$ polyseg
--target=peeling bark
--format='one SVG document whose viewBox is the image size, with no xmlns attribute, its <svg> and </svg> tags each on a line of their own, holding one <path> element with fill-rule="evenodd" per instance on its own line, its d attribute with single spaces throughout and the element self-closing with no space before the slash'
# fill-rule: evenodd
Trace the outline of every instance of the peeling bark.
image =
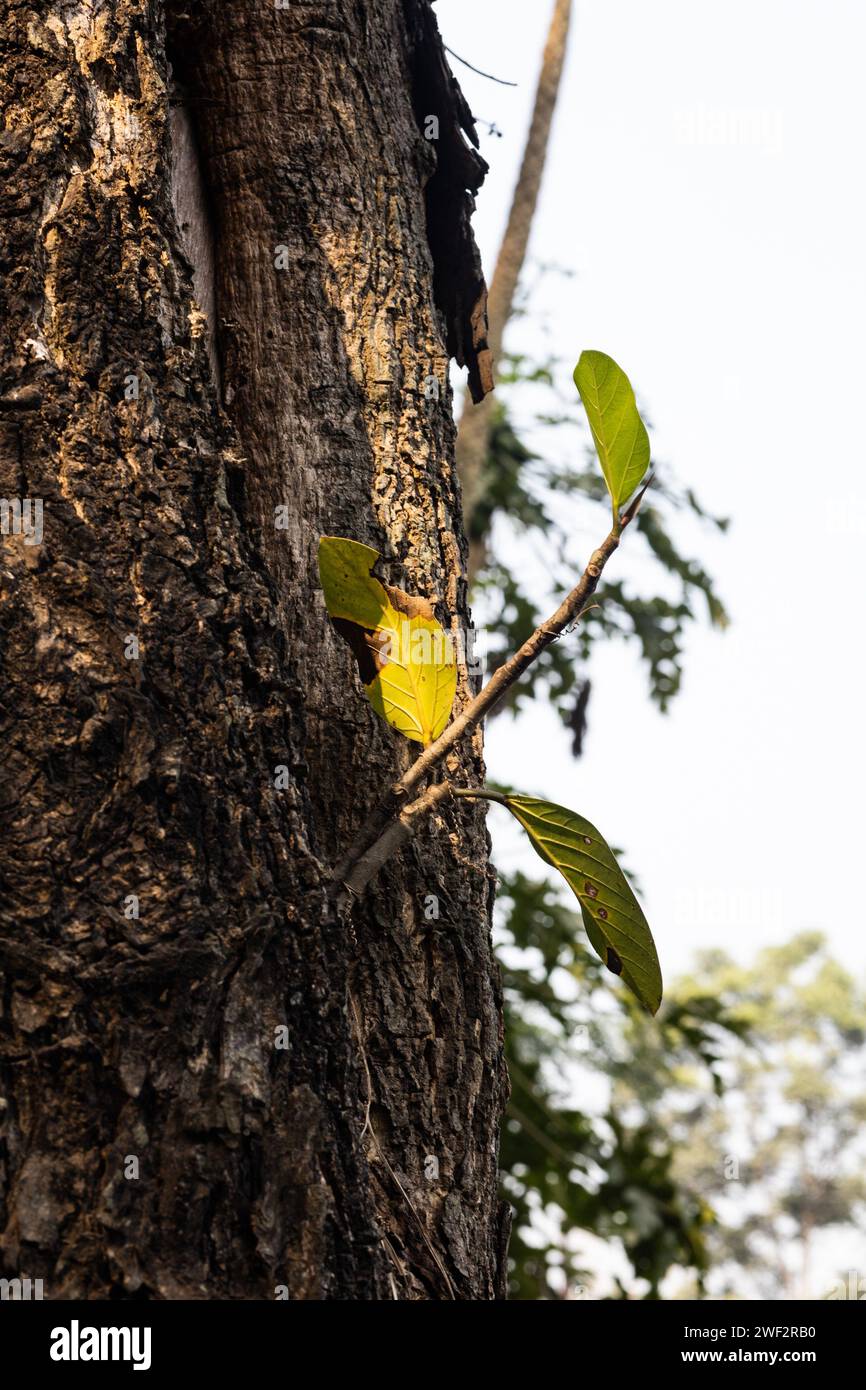
<svg viewBox="0 0 866 1390">
<path fill-rule="evenodd" d="M 326 914 L 327 870 L 369 810 L 412 753 L 368 708 L 349 651 L 326 621 L 315 566 L 319 534 L 347 534 L 382 551 L 394 583 L 432 600 L 447 625 L 467 624 L 465 559 L 447 373 L 449 353 L 462 355 L 479 390 L 484 374 L 483 287 L 468 222 L 481 163 L 455 165 L 453 139 L 427 142 L 417 115 L 435 89 L 450 133 L 467 120 L 425 0 L 293 4 L 36 1 L 8 6 L 2 19 L 0 497 L 42 500 L 44 537 L 0 536 L 0 698 L 5 764 L 0 815 L 0 1266 L 43 1279 L 47 1298 L 326 1298 L 487 1299 L 502 1295 L 504 1222 L 496 1194 L 497 1131 L 505 1095 L 499 986 L 489 938 L 492 883 L 482 811 L 465 802 L 443 806 L 358 903 L 350 929 Z M 452 769 L 471 782 L 482 773 L 480 744 L 452 756 Z M 442 384 L 438 401 L 423 391 L 430 375 Z M 365 1035 L 360 1049 L 350 991 Z"/>
</svg>

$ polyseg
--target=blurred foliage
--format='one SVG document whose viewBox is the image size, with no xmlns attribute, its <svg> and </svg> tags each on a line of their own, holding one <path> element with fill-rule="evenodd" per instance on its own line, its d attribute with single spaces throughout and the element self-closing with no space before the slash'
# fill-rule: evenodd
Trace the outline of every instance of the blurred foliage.
<svg viewBox="0 0 866 1390">
<path fill-rule="evenodd" d="M 703 953 L 693 971 L 668 985 L 660 1013 L 652 1020 L 587 950 L 578 913 L 563 905 L 553 887 L 516 873 L 501 881 L 497 932 L 505 992 L 507 1053 L 513 1092 L 500 1147 L 504 1192 L 516 1214 L 511 1248 L 511 1298 L 529 1300 L 604 1296 L 605 1281 L 616 1291 L 606 1296 L 657 1299 L 667 1275 L 665 1297 L 850 1298 L 851 1271 L 842 1271 L 830 1290 L 812 1287 L 811 1270 L 815 1241 L 827 1229 L 859 1226 L 866 1251 L 866 996 L 814 932 L 760 952 L 752 966 L 740 967 L 722 952 Z M 599 1259 L 581 1233 L 605 1240 L 620 1257 Z"/>
<path fill-rule="evenodd" d="M 742 1036 L 746 1028 L 703 992 L 683 993 L 664 1005 L 654 1021 L 621 986 L 611 991 L 610 976 L 586 945 L 579 913 L 562 904 L 556 889 L 517 872 L 500 881 L 497 933 L 505 996 L 506 1042 L 512 1093 L 500 1150 L 504 1192 L 516 1213 L 511 1247 L 511 1297 L 530 1300 L 597 1295 L 574 1234 L 583 1230 L 616 1245 L 648 1298 L 658 1297 L 661 1280 L 675 1266 L 693 1269 L 701 1280 L 708 1266 L 707 1239 L 714 1215 L 697 1190 L 674 1177 L 675 1151 L 657 1105 L 685 1067 L 703 1076 L 711 1090 L 722 1087 L 718 1065 L 725 1038 Z M 599 1097 L 596 1109 L 575 1109 L 570 1097 L 588 1092 Z M 615 1088 L 623 1075 L 632 1078 L 627 1106 Z"/>
<path fill-rule="evenodd" d="M 469 523 L 474 580 L 473 593 L 489 643 L 486 665 L 492 674 L 573 587 L 591 551 L 609 530 L 609 501 L 577 392 L 570 384 L 570 366 L 549 362 L 540 367 L 512 354 L 500 372 L 482 494 Z M 664 711 L 681 686 L 684 634 L 702 606 L 711 623 L 723 628 L 728 618 L 709 574 L 697 561 L 683 554 L 674 537 L 678 512 L 722 532 L 729 522 L 707 514 L 691 491 L 678 492 L 667 475 L 669 470 L 653 461 L 655 480 L 635 522 L 643 558 L 650 561 L 643 588 L 626 579 L 602 583 L 595 601 L 573 633 L 550 646 L 512 693 L 509 706 L 514 711 L 538 694 L 553 704 L 574 737 L 574 751 L 579 754 L 588 698 L 587 661 L 598 637 L 620 636 L 637 643 L 648 672 L 651 697 Z M 580 456 L 581 464 L 565 467 L 544 459 L 525 444 L 520 433 L 539 433 Z M 512 562 L 517 535 L 543 555 L 543 580 L 534 584 Z M 536 405 L 525 428 L 518 431 L 512 417 L 512 402 L 521 389 L 529 387 Z M 569 382 L 567 396 L 554 383 L 564 379 Z M 630 555 L 639 554 L 630 535 Z"/>
<path fill-rule="evenodd" d="M 718 1089 L 717 1036 L 734 1027 L 710 999 L 698 998 L 677 1006 L 665 1005 L 654 1024 L 659 1044 L 634 1059 L 625 1048 L 637 1005 L 610 985 L 611 977 L 585 943 L 579 913 L 561 903 L 558 889 L 516 873 L 502 883 L 498 908 L 503 943 L 507 1052 L 513 1093 L 502 1141 L 503 1187 L 516 1215 L 511 1245 L 511 1296 L 526 1300 L 578 1295 L 592 1280 L 576 1255 L 572 1232 L 581 1228 L 617 1245 L 648 1296 L 657 1298 L 660 1282 L 674 1265 L 694 1270 L 699 1281 L 707 1267 L 706 1237 L 713 1215 L 705 1203 L 673 1178 L 674 1150 L 649 1101 L 662 1095 L 678 1065 L 702 1068 Z M 501 368 L 482 495 L 470 522 L 470 541 L 474 574 L 473 598 L 488 637 L 487 668 L 491 673 L 522 643 L 576 581 L 590 551 L 609 530 L 609 502 L 569 367 L 511 356 Z M 700 598 L 712 623 L 723 627 L 726 613 L 704 568 L 682 554 L 673 536 L 673 521 L 679 510 L 721 531 L 728 523 L 708 516 L 691 493 L 680 495 L 656 466 L 656 481 L 635 524 L 649 568 L 649 589 L 622 580 L 606 583 L 574 633 L 551 645 L 512 694 L 512 711 L 538 696 L 553 704 L 571 734 L 574 755 L 581 753 L 591 686 L 586 666 L 596 639 L 616 635 L 637 642 L 649 674 L 650 695 L 663 710 L 681 685 L 683 637 Z M 583 1091 L 576 1076 L 592 1073 L 610 1091 L 620 1065 L 643 1067 L 647 1103 L 632 1103 L 626 1116 L 611 1103 L 598 1113 L 573 1108 L 568 1098 Z M 524 443 L 510 413 L 513 400 L 525 390 L 535 399 L 530 431 L 581 457 L 580 465 L 566 467 L 544 460 Z M 533 584 L 513 562 L 516 536 L 543 551 L 542 580 Z M 558 396 L 554 378 L 569 381 L 568 395 Z"/>
<path fill-rule="evenodd" d="M 609 1296 L 659 1298 L 664 1280 L 666 1298 L 801 1296 L 807 1290 L 814 1244 L 820 1232 L 859 1222 L 866 1203 L 862 1138 L 866 1113 L 864 1032 L 866 1001 L 815 933 L 761 953 L 752 967 L 740 967 L 721 951 L 703 953 L 692 973 L 668 986 L 660 1014 L 652 1020 L 604 969 L 584 940 L 580 915 L 553 884 L 513 873 L 500 879 L 496 927 L 505 989 L 506 1039 L 512 1094 L 501 1146 L 502 1187 L 515 1212 L 509 1296 L 527 1300 Z M 536 364 L 514 355 L 501 375 L 486 471 L 486 490 L 470 523 L 475 605 L 492 642 L 486 664 L 493 670 L 528 636 L 572 586 L 590 550 L 608 531 L 607 499 L 567 363 Z M 680 529 L 724 531 L 728 523 L 707 513 L 691 490 L 679 491 L 665 467 L 654 462 L 656 481 L 635 523 L 641 552 L 629 534 L 629 564 L 604 585 L 576 631 L 553 644 L 515 691 L 511 711 L 538 697 L 554 705 L 580 754 L 590 692 L 589 661 L 596 639 L 618 636 L 636 644 L 648 673 L 650 697 L 664 711 L 680 687 L 687 630 L 703 610 L 711 624 L 723 628 L 727 618 L 710 573 L 682 545 Z M 857 1297 L 860 1284 L 843 1270 L 830 1297 Z M 528 422 L 517 411 L 525 393 L 535 403 Z M 567 467 L 548 460 L 564 452 L 582 461 Z M 570 383 L 561 398 L 553 381 Z"/>
<path fill-rule="evenodd" d="M 820 1233 L 837 1228 L 859 1228 L 859 1268 L 866 1266 L 866 992 L 830 954 L 820 933 L 802 933 L 785 945 L 762 950 L 751 965 L 742 967 L 721 952 L 702 953 L 693 972 L 677 988 L 711 992 L 754 1040 L 751 1047 L 734 1049 L 726 1061 L 725 1098 L 715 1106 L 697 1080 L 692 1081 L 687 1105 L 678 1105 L 676 1095 L 664 1097 L 661 1110 L 677 1148 L 676 1178 L 690 1187 L 700 1186 L 722 1216 L 709 1241 L 718 1290 L 725 1294 L 750 1287 L 759 1298 L 780 1299 L 825 1297 L 827 1290 L 815 1287 L 814 1254 Z M 626 1080 L 618 1099 L 628 1104 L 629 1084 Z"/>
</svg>

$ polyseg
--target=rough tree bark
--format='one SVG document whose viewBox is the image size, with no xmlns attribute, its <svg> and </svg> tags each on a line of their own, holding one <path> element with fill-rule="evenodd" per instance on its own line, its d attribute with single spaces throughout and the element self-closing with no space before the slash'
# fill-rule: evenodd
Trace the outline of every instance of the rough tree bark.
<svg viewBox="0 0 866 1390">
<path fill-rule="evenodd" d="M 469 621 L 446 362 L 457 355 L 479 395 L 487 378 L 482 280 L 467 218 L 485 166 L 464 141 L 472 123 L 444 60 L 428 0 L 272 4 L 270 0 L 80 0 L 7 4 L 2 22 L 0 497 L 42 499 L 43 542 L 4 527 L 0 581 L 3 735 L 0 1051 L 0 1263 L 4 1272 L 44 1278 L 46 1298 L 175 1298 L 486 1299 L 502 1296 L 505 1219 L 496 1192 L 497 1131 L 505 1096 L 499 984 L 489 936 L 492 887 L 482 809 L 465 801 L 441 808 L 424 835 L 387 866 L 344 925 L 326 912 L 327 869 L 412 751 L 372 713 L 317 592 L 316 545 L 320 533 L 351 535 L 382 550 L 395 583 L 436 598 L 447 626 Z M 482 771 L 478 743 L 451 760 L 470 784 Z M 439 139 L 424 139 L 427 114 L 440 119 Z M 346 998 L 358 999 L 362 1049 Z M 424 395 L 430 375 L 442 384 L 438 402 Z"/>
</svg>

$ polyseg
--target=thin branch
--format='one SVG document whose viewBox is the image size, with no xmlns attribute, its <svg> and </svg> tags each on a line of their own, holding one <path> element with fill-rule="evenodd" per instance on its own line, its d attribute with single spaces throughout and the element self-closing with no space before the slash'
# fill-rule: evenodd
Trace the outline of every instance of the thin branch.
<svg viewBox="0 0 866 1390">
<path fill-rule="evenodd" d="M 451 783 L 443 782 L 430 787 L 389 822 L 387 817 L 384 832 L 377 835 L 353 863 L 348 863 L 349 854 L 343 862 L 346 866 L 345 872 L 341 873 L 339 865 L 333 874 L 338 888 L 337 901 L 340 907 L 344 906 L 349 898 L 359 897 L 368 882 L 388 859 L 414 835 L 419 820 L 438 804 L 452 794 Z"/>
<path fill-rule="evenodd" d="M 333 871 L 334 892 L 341 907 L 349 894 L 356 897 L 388 857 L 414 833 L 418 818 L 454 791 L 448 782 L 438 784 L 413 801 L 411 796 L 456 743 L 477 727 L 535 661 L 579 617 L 595 590 L 608 559 L 618 547 L 622 533 L 637 514 L 645 493 L 653 480 L 652 474 L 627 510 L 615 522 L 604 542 L 593 552 L 580 580 L 548 621 L 540 625 L 511 658 L 500 666 L 480 692 L 427 748 L 393 786 Z"/>
<path fill-rule="evenodd" d="M 454 796 L 469 799 L 480 799 L 492 801 L 504 805 L 508 806 L 508 799 L 504 794 L 485 788 L 455 788 L 451 789 Z"/>
<path fill-rule="evenodd" d="M 444 45 L 445 49 L 448 53 L 475 73 L 495 82 L 501 85 L 512 87 L 518 87 L 517 83 L 497 78 L 493 75 L 479 69 L 461 57 L 446 45 Z"/>
</svg>

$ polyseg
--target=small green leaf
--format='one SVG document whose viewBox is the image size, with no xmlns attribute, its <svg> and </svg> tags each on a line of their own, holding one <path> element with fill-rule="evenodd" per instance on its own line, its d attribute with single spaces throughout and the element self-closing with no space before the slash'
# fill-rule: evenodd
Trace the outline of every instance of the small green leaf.
<svg viewBox="0 0 866 1390">
<path fill-rule="evenodd" d="M 582 353 L 574 372 L 574 380 L 586 410 L 605 481 L 616 513 L 635 491 L 646 473 L 650 460 L 650 446 L 648 434 L 637 408 L 634 393 L 628 378 L 612 358 L 599 351 L 587 350 Z"/>
<path fill-rule="evenodd" d="M 606 842 L 591 823 L 565 808 L 533 797 L 508 795 L 500 798 L 526 831 L 538 855 L 562 874 L 580 902 L 590 944 L 610 971 L 621 976 L 640 1001 L 655 1015 L 662 997 L 662 979 L 654 942 L 640 905 Z"/>
<path fill-rule="evenodd" d="M 456 691 L 457 669 L 451 639 L 436 619 L 431 602 L 382 583 L 371 571 L 380 557 L 377 550 L 344 537 L 322 537 L 319 546 L 319 570 L 327 609 L 337 631 L 352 648 L 366 692 L 374 711 L 405 736 L 426 746 L 437 738 L 448 723 Z"/>
</svg>

